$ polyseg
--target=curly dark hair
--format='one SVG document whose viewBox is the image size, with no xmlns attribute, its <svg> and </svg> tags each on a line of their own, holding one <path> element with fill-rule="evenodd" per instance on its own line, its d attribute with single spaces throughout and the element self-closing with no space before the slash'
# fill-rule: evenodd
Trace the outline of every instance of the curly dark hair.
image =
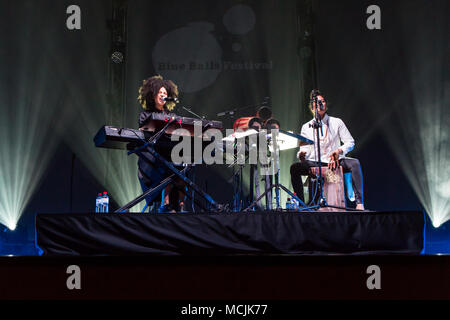
<svg viewBox="0 0 450 320">
<path fill-rule="evenodd" d="M 315 115 L 315 113 L 313 107 L 313 97 L 315 96 L 319 96 L 319 95 L 323 97 L 324 101 L 328 104 L 328 101 L 318 89 L 313 89 L 310 93 L 309 98 L 310 96 L 310 100 L 308 106 L 309 109 L 312 114 Z M 328 111 L 328 107 L 327 105 L 327 109 Z"/>
<path fill-rule="evenodd" d="M 162 76 L 157 75 L 144 80 L 143 81 L 143 85 L 139 89 L 139 95 L 137 99 L 144 109 L 148 111 L 156 111 L 154 99 L 157 94 L 162 86 L 166 89 L 169 97 L 178 98 L 178 87 L 170 80 L 164 80 Z M 170 112 L 174 108 L 176 103 L 172 101 L 166 102 L 166 107 Z"/>
</svg>

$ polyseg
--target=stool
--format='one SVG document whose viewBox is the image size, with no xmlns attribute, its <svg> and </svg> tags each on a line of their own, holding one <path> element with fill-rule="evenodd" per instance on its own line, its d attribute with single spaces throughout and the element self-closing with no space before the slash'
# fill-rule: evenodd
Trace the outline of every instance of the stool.
<svg viewBox="0 0 450 320">
<path fill-rule="evenodd" d="M 322 169 L 322 175 L 324 180 L 323 191 L 323 195 L 325 198 L 328 205 L 343 207 L 347 206 L 346 205 L 344 183 L 343 174 L 343 170 L 342 166 L 338 167 L 336 170 L 332 170 L 324 166 Z M 316 181 L 312 182 L 314 183 L 309 183 L 309 188 L 310 201 L 314 191 L 316 187 Z M 333 208 L 329 207 L 319 208 L 320 211 L 342 211 L 342 209 Z M 319 167 L 311 167 L 310 169 L 312 174 L 318 177 L 319 173 Z M 318 189 L 316 196 L 314 200 L 317 202 L 320 196 Z"/>
</svg>

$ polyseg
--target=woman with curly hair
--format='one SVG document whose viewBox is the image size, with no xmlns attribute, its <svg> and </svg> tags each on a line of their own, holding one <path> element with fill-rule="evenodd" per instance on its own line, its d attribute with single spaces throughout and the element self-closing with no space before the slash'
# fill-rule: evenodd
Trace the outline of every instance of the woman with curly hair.
<svg viewBox="0 0 450 320">
<path fill-rule="evenodd" d="M 167 97 L 178 98 L 178 88 L 172 81 L 163 79 L 159 74 L 143 81 L 143 85 L 139 89 L 139 93 L 138 100 L 145 111 L 142 111 L 139 116 L 139 128 L 142 128 L 146 123 L 150 115 L 155 112 L 169 112 L 173 110 L 175 106 L 175 101 L 165 102 Z M 148 159 L 151 159 L 151 164 L 139 157 L 138 164 L 138 175 L 143 192 L 158 185 L 163 180 L 169 176 L 172 172 L 162 165 L 153 156 L 150 152 L 145 152 Z M 169 212 L 184 211 L 184 192 L 182 191 L 185 187 L 182 180 L 178 179 L 164 189 L 162 195 L 161 205 L 158 210 L 160 212 Z M 170 161 L 170 151 L 167 149 L 157 149 L 157 152 L 167 160 Z M 146 198 L 148 205 L 154 203 L 156 196 Z"/>
<path fill-rule="evenodd" d="M 171 111 L 175 108 L 175 102 L 171 101 L 166 103 L 163 99 L 168 97 L 177 98 L 178 96 L 178 87 L 170 80 L 165 80 L 159 75 L 147 79 L 143 81 L 143 85 L 139 89 L 139 95 L 138 100 L 142 106 L 144 110 L 152 112 L 161 112 L 166 110 Z"/>
</svg>

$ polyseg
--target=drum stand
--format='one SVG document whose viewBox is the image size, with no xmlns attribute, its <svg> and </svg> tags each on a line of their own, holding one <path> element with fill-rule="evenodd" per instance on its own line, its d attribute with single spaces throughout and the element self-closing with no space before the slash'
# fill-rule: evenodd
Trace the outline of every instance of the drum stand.
<svg viewBox="0 0 450 320">
<path fill-rule="evenodd" d="M 239 212 L 243 206 L 244 197 L 243 194 L 243 166 L 244 165 L 240 164 L 237 170 L 233 166 L 233 190 L 234 194 L 233 199 L 233 211 L 235 212 Z"/>
<path fill-rule="evenodd" d="M 259 198 L 260 196 L 260 186 L 259 181 L 260 183 L 260 178 L 258 170 L 258 165 L 256 164 L 250 164 L 250 187 L 249 202 L 253 202 L 254 198 Z M 261 207 L 261 203 L 260 201 L 257 203 L 258 207 Z"/>
<path fill-rule="evenodd" d="M 278 138 L 278 130 L 272 130 L 272 135 L 271 139 L 273 144 L 273 151 L 270 158 L 273 160 L 271 168 L 272 167 L 273 171 L 271 173 L 267 167 L 265 172 L 266 178 L 266 191 L 262 194 L 255 200 L 245 209 L 242 211 L 250 211 L 262 198 L 266 196 L 266 209 L 271 211 L 272 207 L 272 189 L 275 189 L 276 209 L 274 209 L 279 211 L 282 210 L 280 199 L 280 188 L 301 204 L 303 208 L 300 208 L 299 211 L 307 210 L 311 210 L 319 206 L 314 206 L 308 207 L 293 193 L 286 187 L 279 183 L 279 173 L 280 169 L 279 162 L 279 152 L 277 140 Z M 276 183 L 272 184 L 271 179 L 271 175 L 274 175 L 275 182 Z"/>
<path fill-rule="evenodd" d="M 257 164 L 249 164 L 249 170 L 250 180 L 249 193 L 248 198 L 244 197 L 243 184 L 243 170 L 245 166 L 244 164 L 239 164 L 239 160 L 236 160 L 239 166 L 237 170 L 233 167 L 233 208 L 233 212 L 239 212 L 246 206 L 254 200 L 255 196 L 260 199 L 260 181 L 259 180 L 260 178 Z M 245 154 L 250 153 L 252 148 L 256 148 L 258 147 L 244 144 L 245 150 Z M 257 204 L 259 208 L 262 208 L 261 201 L 259 200 Z M 249 158 L 244 156 L 243 162 Z M 238 151 L 238 157 L 241 156 Z"/>
</svg>

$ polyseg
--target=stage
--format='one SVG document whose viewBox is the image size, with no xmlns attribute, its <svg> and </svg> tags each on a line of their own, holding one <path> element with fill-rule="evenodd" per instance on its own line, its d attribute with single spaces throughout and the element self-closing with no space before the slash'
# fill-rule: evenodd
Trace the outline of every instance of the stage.
<svg viewBox="0 0 450 320">
<path fill-rule="evenodd" d="M 114 213 L 102 214 L 36 214 L 36 242 L 44 255 L 73 255 L 77 256 L 114 255 L 195 255 L 208 256 L 291 254 L 295 255 L 312 254 L 380 254 L 385 253 L 408 254 L 419 254 L 423 248 L 424 217 L 422 212 L 407 211 L 401 212 L 283 212 L 272 211 L 266 212 L 159 214 Z"/>
<path fill-rule="evenodd" d="M 295 312 L 297 304 L 277 305 L 275 301 L 326 300 L 441 300 L 450 299 L 448 271 L 450 266 L 450 255 L 422 255 L 424 218 L 421 212 L 365 212 L 263 212 L 172 214 L 93 214 L 36 214 L 36 242 L 43 254 L 37 257 L 0 257 L 0 287 L 4 287 L 1 298 L 7 300 L 119 300 L 162 301 L 152 307 L 163 311 L 168 310 L 173 317 L 179 316 L 185 306 L 213 305 L 220 310 L 252 301 L 252 305 L 267 304 L 273 315 L 284 311 Z M 165 305 L 164 301 L 175 301 Z"/>
</svg>

